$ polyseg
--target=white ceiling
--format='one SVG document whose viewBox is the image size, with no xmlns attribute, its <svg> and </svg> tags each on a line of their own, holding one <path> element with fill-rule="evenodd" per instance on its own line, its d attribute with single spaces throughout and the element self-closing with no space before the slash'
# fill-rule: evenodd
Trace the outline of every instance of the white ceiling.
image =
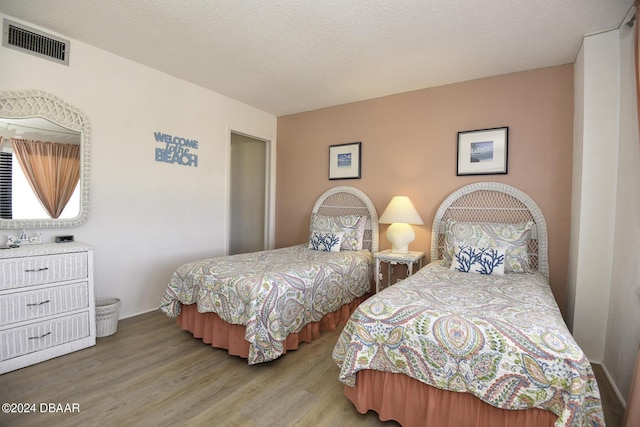
<svg viewBox="0 0 640 427">
<path fill-rule="evenodd" d="M 80 144 L 81 140 L 81 133 L 73 131 L 57 125 L 46 119 L 40 118 L 0 118 L 0 136 L 5 137 L 4 144 L 9 144 L 9 138 L 21 138 L 39 141 L 44 141 L 57 142 L 71 144 Z"/>
<path fill-rule="evenodd" d="M 619 28 L 634 0 L 275 0 L 0 0 L 0 12 L 59 34 L 114 53 L 207 88 L 278 116 L 478 78 L 574 62 L 584 36 Z M 73 43 L 69 60 L 73 65 Z"/>
</svg>

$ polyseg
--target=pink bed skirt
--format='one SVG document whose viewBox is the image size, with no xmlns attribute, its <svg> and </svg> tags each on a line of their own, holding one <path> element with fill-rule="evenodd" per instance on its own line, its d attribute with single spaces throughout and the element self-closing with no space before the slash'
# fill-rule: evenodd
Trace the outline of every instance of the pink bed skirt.
<svg viewBox="0 0 640 427">
<path fill-rule="evenodd" d="M 388 373 L 370 370 L 357 372 L 356 387 L 344 386 L 344 393 L 360 413 L 364 414 L 369 410 L 376 411 L 382 421 L 395 420 L 405 427 L 429 426 L 444 427 L 474 426 L 493 427 L 530 427 L 553 426 L 557 416 L 551 412 L 535 408 L 524 410 L 507 410 L 494 407 L 481 401 L 473 395 L 437 389 L 402 374 Z"/>
<path fill-rule="evenodd" d="M 205 342 L 217 348 L 227 349 L 229 354 L 247 358 L 249 353 L 249 343 L 244 339 L 245 331 L 245 326 L 225 323 L 216 313 L 199 313 L 196 304 L 182 305 L 181 313 L 177 318 L 177 322 L 183 329 L 192 333 L 195 338 L 200 338 Z M 285 351 L 297 349 L 300 343 L 312 341 L 319 338 L 321 331 L 333 331 L 340 325 L 344 325 L 360 303 L 371 295 L 365 294 L 334 312 L 327 314 L 318 322 L 308 324 L 298 333 L 290 334 L 287 338 L 285 344 Z"/>
</svg>

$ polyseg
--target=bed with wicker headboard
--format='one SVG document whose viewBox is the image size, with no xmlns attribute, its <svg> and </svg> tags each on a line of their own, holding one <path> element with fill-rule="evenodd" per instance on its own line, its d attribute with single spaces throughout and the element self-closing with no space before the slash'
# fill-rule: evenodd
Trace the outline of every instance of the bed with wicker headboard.
<svg viewBox="0 0 640 427">
<path fill-rule="evenodd" d="M 346 322 L 355 307 L 369 295 L 373 274 L 373 252 L 378 250 L 378 217 L 374 205 L 365 193 L 351 186 L 338 186 L 325 191 L 316 201 L 312 209 L 308 241 L 303 244 L 259 252 L 199 260 L 182 265 L 173 274 L 159 307 L 167 316 L 176 317 L 180 326 L 214 347 L 226 349 L 231 354 L 246 358 L 249 364 L 271 361 L 289 350 L 297 349 L 300 342 L 309 342 L 319 337 L 321 331 L 332 330 Z"/>
<path fill-rule="evenodd" d="M 547 225 L 541 210 L 535 202 L 526 194 L 511 186 L 493 182 L 479 182 L 462 187 L 448 196 L 441 204 L 435 215 L 432 228 L 431 251 L 431 260 L 440 260 L 444 258 L 446 226 L 448 220 L 452 220 L 468 222 L 517 223 L 532 222 L 531 232 L 527 248 L 530 259 L 531 268 L 540 272 L 549 280 L 548 247 Z"/>
<path fill-rule="evenodd" d="M 343 330 L 332 355 L 340 369 L 339 380 L 345 384 L 344 393 L 359 412 L 376 411 L 381 420 L 397 420 L 404 426 L 560 426 L 603 425 L 604 421 L 597 383 L 588 360 L 569 332 L 563 320 L 548 283 L 548 239 L 545 219 L 537 204 L 523 192 L 505 184 L 482 182 L 462 187 L 444 200 L 435 215 L 432 230 L 431 262 L 415 274 L 373 296 L 359 306 Z M 486 260 L 492 268 L 480 274 Z"/>
</svg>

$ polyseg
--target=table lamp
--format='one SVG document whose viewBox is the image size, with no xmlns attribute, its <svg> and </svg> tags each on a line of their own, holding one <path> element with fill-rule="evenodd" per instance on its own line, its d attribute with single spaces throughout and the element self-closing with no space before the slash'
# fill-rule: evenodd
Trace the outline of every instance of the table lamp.
<svg viewBox="0 0 640 427">
<path fill-rule="evenodd" d="M 415 233 L 411 225 L 420 225 L 424 224 L 421 218 L 410 200 L 407 196 L 394 196 L 379 219 L 379 223 L 384 224 L 391 224 L 386 231 L 386 236 L 392 245 L 392 253 L 408 253 L 408 245 L 415 240 Z"/>
</svg>

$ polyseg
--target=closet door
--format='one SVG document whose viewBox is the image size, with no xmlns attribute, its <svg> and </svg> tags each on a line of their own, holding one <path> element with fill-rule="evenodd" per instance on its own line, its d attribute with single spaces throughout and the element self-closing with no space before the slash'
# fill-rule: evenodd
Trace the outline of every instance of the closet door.
<svg viewBox="0 0 640 427">
<path fill-rule="evenodd" d="M 234 254 L 260 251 L 266 249 L 266 225 L 267 175 L 268 171 L 267 164 L 268 158 L 267 154 L 268 142 L 263 140 L 236 133 L 231 133 L 231 179 L 229 251 L 230 255 Z"/>
</svg>

